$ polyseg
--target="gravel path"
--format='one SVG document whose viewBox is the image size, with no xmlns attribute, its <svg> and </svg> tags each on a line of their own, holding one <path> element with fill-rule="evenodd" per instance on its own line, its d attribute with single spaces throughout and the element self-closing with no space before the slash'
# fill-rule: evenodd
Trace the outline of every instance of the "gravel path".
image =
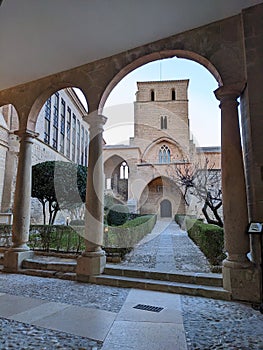
<svg viewBox="0 0 263 350">
<path fill-rule="evenodd" d="M 223 301 L 189 296 L 182 296 L 183 317 L 186 336 L 188 346 L 188 350 L 209 350 L 263 350 L 263 315 L 258 311 L 253 310 L 250 304 Z"/>
</svg>

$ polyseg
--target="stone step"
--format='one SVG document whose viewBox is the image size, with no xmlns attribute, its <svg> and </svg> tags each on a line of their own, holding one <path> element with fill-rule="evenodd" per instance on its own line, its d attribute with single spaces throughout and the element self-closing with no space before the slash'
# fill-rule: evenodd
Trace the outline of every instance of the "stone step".
<svg viewBox="0 0 263 350">
<path fill-rule="evenodd" d="M 60 261 L 62 262 L 56 261 L 49 261 L 37 260 L 37 258 L 34 258 L 30 259 L 25 259 L 22 264 L 22 268 L 25 269 L 40 270 L 44 270 L 56 272 L 75 272 L 76 270 L 76 262 L 71 262 Z"/>
<path fill-rule="evenodd" d="M 76 273 L 72 272 L 64 272 L 51 270 L 39 269 L 23 269 L 18 271 L 20 272 L 19 273 L 26 275 L 37 276 L 41 277 L 58 278 L 68 280 L 76 280 Z"/>
<path fill-rule="evenodd" d="M 123 276 L 101 275 L 96 276 L 92 276 L 89 278 L 89 282 L 92 283 L 107 285 L 119 287 L 130 288 L 134 288 L 166 292 L 180 294 L 184 294 L 188 295 L 205 297 L 209 298 L 225 300 L 231 300 L 230 293 L 221 287 L 210 286 L 194 284 L 173 282 L 166 281 L 162 281 L 150 279 L 136 278 Z"/>
<path fill-rule="evenodd" d="M 190 272 L 172 273 L 160 272 L 130 268 L 121 268 L 120 266 L 116 266 L 106 265 L 106 268 L 104 270 L 104 274 L 109 275 L 130 277 L 137 278 L 157 280 L 192 284 L 205 285 L 219 287 L 223 287 L 223 280 L 221 274 L 209 273 L 200 273 Z"/>
<path fill-rule="evenodd" d="M 140 270 L 132 268 L 123 268 L 119 266 L 107 265 L 104 271 L 104 275 L 108 275 L 120 277 L 128 277 L 135 278 L 148 279 L 162 281 L 172 282 L 201 285 L 217 287 L 222 287 L 223 283 L 221 274 L 205 273 L 192 273 L 188 272 L 180 273 L 168 273 L 145 270 Z M 56 273 L 76 273 L 76 261 L 46 261 L 39 259 L 36 257 L 31 259 L 27 259 L 23 261 L 22 268 L 33 271 L 35 270 L 39 271 L 43 270 L 52 272 L 52 276 Z"/>
</svg>

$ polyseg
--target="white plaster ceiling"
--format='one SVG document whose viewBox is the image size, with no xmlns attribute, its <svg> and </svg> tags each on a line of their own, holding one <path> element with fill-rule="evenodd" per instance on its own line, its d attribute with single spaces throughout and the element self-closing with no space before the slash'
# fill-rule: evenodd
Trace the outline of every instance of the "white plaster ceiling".
<svg viewBox="0 0 263 350">
<path fill-rule="evenodd" d="M 71 68 L 133 48 L 141 45 L 240 13 L 242 9 L 262 2 L 262 0 L 4 0 L 0 1 L 0 90 Z"/>
</svg>

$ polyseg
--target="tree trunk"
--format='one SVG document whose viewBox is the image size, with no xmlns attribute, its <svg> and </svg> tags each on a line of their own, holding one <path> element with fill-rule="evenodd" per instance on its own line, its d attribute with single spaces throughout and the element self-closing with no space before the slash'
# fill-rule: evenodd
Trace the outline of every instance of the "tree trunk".
<svg viewBox="0 0 263 350">
<path fill-rule="evenodd" d="M 203 205 L 202 211 L 206 219 L 209 224 L 213 224 L 218 226 L 223 227 L 223 223 L 218 213 L 217 212 L 218 208 L 213 207 L 206 199 L 204 206 Z M 207 207 L 209 207 L 212 211 L 216 219 L 217 220 L 214 220 L 210 218 L 208 213 L 207 212 Z M 219 208 L 221 206 L 220 204 Z"/>
</svg>

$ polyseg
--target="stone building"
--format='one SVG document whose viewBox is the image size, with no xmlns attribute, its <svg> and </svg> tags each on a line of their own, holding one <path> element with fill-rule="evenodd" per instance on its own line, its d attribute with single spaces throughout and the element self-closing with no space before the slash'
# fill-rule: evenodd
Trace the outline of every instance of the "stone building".
<svg viewBox="0 0 263 350">
<path fill-rule="evenodd" d="M 201 169 L 207 158 L 213 169 L 221 171 L 221 147 L 196 148 L 190 137 L 188 106 L 188 90 L 189 80 L 174 80 L 172 81 L 138 82 L 137 87 L 136 100 L 134 104 L 134 137 L 130 139 L 130 145 L 105 145 L 103 154 L 104 158 L 105 184 L 107 193 L 111 193 L 128 204 L 130 210 L 143 214 L 154 213 L 162 217 L 172 217 L 177 213 L 182 214 L 186 213 L 200 215 L 202 204 L 197 205 L 197 200 L 193 198 L 189 201 L 191 206 L 187 207 L 181 190 L 176 183 L 175 168 L 182 168 L 195 164 Z"/>
<path fill-rule="evenodd" d="M 49 160 L 70 161 L 79 164 L 87 166 L 88 158 L 88 146 L 89 140 L 88 125 L 82 118 L 87 112 L 73 88 L 67 88 L 57 92 L 48 98 L 40 112 L 36 122 L 36 131 L 38 134 L 32 148 L 32 165 Z M 1 158 L 0 169 L 0 201 L 1 205 L 0 209 L 2 222 L 10 221 L 13 209 L 14 195 L 15 188 L 19 146 L 19 137 L 15 132 L 19 127 L 17 114 L 12 105 L 6 105 L 1 108 L 0 113 L 0 128 L 1 132 L 0 147 Z M 42 207 L 38 200 L 32 198 L 31 203 L 31 223 L 42 223 Z M 66 213 L 59 214 L 57 222 L 64 223 Z"/>
</svg>

